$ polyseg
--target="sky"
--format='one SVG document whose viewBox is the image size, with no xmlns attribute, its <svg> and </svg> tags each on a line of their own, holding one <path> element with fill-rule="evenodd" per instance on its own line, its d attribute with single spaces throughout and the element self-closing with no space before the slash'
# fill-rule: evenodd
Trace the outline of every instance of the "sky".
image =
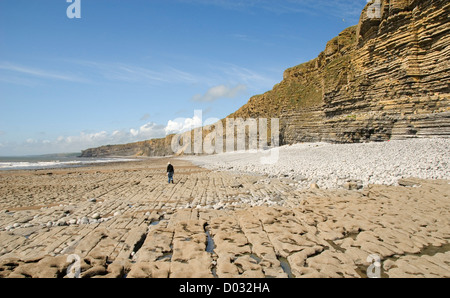
<svg viewBox="0 0 450 298">
<path fill-rule="evenodd" d="M 270 90 L 282 80 L 284 70 L 315 58 L 324 50 L 327 42 L 348 27 L 356 24 L 367 0 L 74 0 L 0 0 L 0 156 L 11 156 L 77 152 L 89 148 L 110 144 L 120 144 L 162 137 L 182 131 L 189 123 L 203 123 L 208 119 L 222 119 L 246 104 L 250 97 Z M 201 110 L 202 119 L 194 118 L 196 111 Z"/>
</svg>

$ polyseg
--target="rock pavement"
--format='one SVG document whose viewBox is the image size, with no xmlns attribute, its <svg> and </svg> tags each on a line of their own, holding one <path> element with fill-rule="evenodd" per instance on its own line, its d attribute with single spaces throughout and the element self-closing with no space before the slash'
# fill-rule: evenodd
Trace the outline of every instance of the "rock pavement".
<svg viewBox="0 0 450 298">
<path fill-rule="evenodd" d="M 168 186 L 165 174 L 166 159 L 150 159 L 145 161 L 85 168 L 5 172 L 0 173 L 0 277 L 70 277 L 71 270 L 80 268 L 80 277 L 124 278 L 233 277 L 357 277 L 367 277 L 367 271 L 372 264 L 369 255 L 379 255 L 381 266 L 381 277 L 450 277 L 450 180 L 425 180 L 410 178 L 399 181 L 399 186 L 369 185 L 360 190 L 337 189 L 301 189 L 291 179 L 213 171 L 197 167 L 184 160 L 171 159 L 176 169 L 175 184 Z"/>
</svg>

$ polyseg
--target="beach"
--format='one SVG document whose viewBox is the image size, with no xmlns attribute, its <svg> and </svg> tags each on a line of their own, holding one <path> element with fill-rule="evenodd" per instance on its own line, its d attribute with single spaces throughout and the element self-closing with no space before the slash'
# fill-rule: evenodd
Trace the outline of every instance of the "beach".
<svg viewBox="0 0 450 298">
<path fill-rule="evenodd" d="M 233 164 L 230 157 L 150 158 L 138 161 L 90 165 L 85 167 L 33 170 L 0 171 L 0 277 L 36 277 L 169 278 L 190 277 L 205 278 L 254 277 L 258 278 L 343 277 L 450 277 L 450 180 L 445 177 L 449 167 L 430 152 L 428 162 L 435 171 L 435 177 L 426 177 L 418 168 L 416 177 L 407 168 L 399 175 L 378 182 L 350 176 L 334 184 L 302 175 L 292 162 L 289 169 L 269 174 L 260 169 L 251 171 L 240 161 Z M 168 184 L 166 170 L 168 160 L 175 166 L 174 184 Z M 436 152 L 445 160 L 449 154 L 436 147 Z M 229 165 L 219 164 L 218 158 Z"/>
</svg>

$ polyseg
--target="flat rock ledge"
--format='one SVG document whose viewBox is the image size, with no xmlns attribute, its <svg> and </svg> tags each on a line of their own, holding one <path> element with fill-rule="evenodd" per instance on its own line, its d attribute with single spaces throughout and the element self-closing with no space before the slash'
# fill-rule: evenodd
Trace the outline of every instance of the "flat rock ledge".
<svg viewBox="0 0 450 298">
<path fill-rule="evenodd" d="M 70 198 L 51 204 L 35 194 L 35 199 L 46 205 L 42 207 L 13 206 L 0 212 L 0 277 L 21 278 L 61 278 L 74 276 L 75 269 L 79 268 L 79 277 L 124 278 L 212 278 L 233 277 L 254 278 L 349 277 L 354 278 L 367 277 L 375 255 L 380 258 L 380 277 L 450 277 L 450 180 L 401 179 L 398 186 L 370 185 L 361 189 L 324 190 L 315 188 L 299 189 L 286 181 L 254 175 L 239 175 L 223 172 L 213 172 L 193 167 L 177 175 L 177 184 L 168 186 L 158 179 L 149 179 L 152 169 L 139 168 L 129 172 L 127 179 L 116 171 L 83 171 L 83 177 L 94 175 L 98 180 L 83 179 L 84 193 L 78 201 Z M 48 175 L 34 174 L 8 176 L 18 184 L 24 178 L 36 183 L 50 183 L 51 179 L 65 179 L 68 172 L 58 172 Z M 22 184 L 22 193 L 26 198 L 28 189 L 33 190 L 33 184 Z"/>
</svg>

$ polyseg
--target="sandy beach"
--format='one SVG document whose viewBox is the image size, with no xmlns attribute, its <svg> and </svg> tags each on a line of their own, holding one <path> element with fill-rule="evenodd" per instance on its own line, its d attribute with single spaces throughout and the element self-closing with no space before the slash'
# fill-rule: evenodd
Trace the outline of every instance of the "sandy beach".
<svg viewBox="0 0 450 298">
<path fill-rule="evenodd" d="M 395 185 L 369 184 L 358 187 L 327 189 L 313 187 L 305 188 L 288 176 L 272 177 L 256 173 L 239 173 L 224 170 L 218 171 L 199 167 L 189 161 L 175 158 L 170 159 L 175 168 L 175 184 L 167 184 L 166 168 L 169 158 L 151 158 L 143 161 L 105 164 L 79 168 L 0 172 L 0 277 L 89 277 L 122 278 L 142 277 L 161 278 L 194 277 L 207 278 L 220 277 L 275 277 L 279 278 L 304 277 L 366 277 L 373 274 L 383 277 L 450 277 L 450 181 L 445 179 L 400 178 Z"/>
</svg>

